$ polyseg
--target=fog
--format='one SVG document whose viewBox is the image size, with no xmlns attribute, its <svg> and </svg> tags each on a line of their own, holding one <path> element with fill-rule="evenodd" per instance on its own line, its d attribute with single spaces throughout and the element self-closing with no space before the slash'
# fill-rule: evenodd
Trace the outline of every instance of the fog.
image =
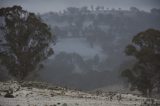
<svg viewBox="0 0 160 106">
<path fill-rule="evenodd" d="M 148 11 L 152 8 L 158 8 L 160 4 L 160 1 L 158 0 L 44 0 L 46 1 L 42 0 L 1 0 L 0 2 L 0 6 L 7 7 L 5 6 L 20 5 L 22 6 L 29 11 L 32 11 L 38 13 L 43 13 L 51 11 L 61 11 L 67 8 L 68 7 L 77 7 L 90 6 L 92 5 L 96 7 L 97 6 L 104 6 L 106 8 L 114 8 L 119 9 L 117 8 L 127 9 L 127 10 L 131 7 L 136 7 L 142 10 Z"/>
<path fill-rule="evenodd" d="M 44 66 L 37 75 L 34 79 L 38 79 L 56 84 L 58 84 L 69 87 L 73 87 L 86 90 L 91 90 L 103 87 L 119 85 L 123 84 L 123 80 L 120 76 L 120 72 L 127 67 L 132 67 L 136 60 L 133 58 L 126 56 L 124 52 L 125 48 L 131 41 L 134 35 L 142 31 L 146 30 L 150 28 L 160 29 L 160 12 L 159 8 L 160 2 L 159 0 L 0 0 L 0 7 L 6 7 L 16 5 L 20 5 L 25 9 L 29 11 L 34 12 L 40 16 L 44 22 L 48 24 L 51 28 L 51 32 L 56 36 L 56 44 L 52 47 L 55 53 L 44 62 Z"/>
</svg>

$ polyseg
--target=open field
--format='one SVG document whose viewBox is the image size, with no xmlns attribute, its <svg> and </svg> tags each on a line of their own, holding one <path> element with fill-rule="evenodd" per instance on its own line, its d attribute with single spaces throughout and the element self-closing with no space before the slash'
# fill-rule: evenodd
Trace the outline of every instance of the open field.
<svg viewBox="0 0 160 106">
<path fill-rule="evenodd" d="M 88 93 L 76 90 L 73 90 L 60 87 L 56 86 L 51 86 L 41 83 L 22 83 L 20 84 L 16 82 L 8 82 L 6 83 L 0 83 L 0 106 L 159 106 L 159 104 L 158 104 L 160 101 L 155 99 L 149 99 L 131 94 L 126 94 L 112 93 L 102 92 L 98 94 L 96 93 Z M 8 91 L 14 92 L 11 94 L 13 97 L 6 97 L 5 98 L 7 90 Z"/>
</svg>

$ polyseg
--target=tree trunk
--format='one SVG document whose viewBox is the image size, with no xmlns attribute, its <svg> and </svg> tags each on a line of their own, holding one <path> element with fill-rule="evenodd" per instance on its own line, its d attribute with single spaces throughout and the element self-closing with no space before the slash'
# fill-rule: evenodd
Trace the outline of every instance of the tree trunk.
<svg viewBox="0 0 160 106">
<path fill-rule="evenodd" d="M 147 90 L 147 97 L 150 97 L 148 98 L 152 97 L 152 88 L 151 88 Z"/>
</svg>

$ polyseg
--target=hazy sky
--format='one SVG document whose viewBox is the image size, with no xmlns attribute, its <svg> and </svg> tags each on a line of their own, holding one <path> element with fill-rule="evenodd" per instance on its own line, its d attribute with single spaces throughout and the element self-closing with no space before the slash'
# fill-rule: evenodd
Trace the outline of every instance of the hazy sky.
<svg viewBox="0 0 160 106">
<path fill-rule="evenodd" d="M 83 6 L 92 6 L 90 5 L 98 6 L 96 5 L 105 6 L 107 8 L 117 8 L 128 9 L 132 6 L 139 8 L 139 9 L 148 11 L 152 8 L 160 8 L 160 0 L 0 0 L 0 7 L 3 7 L 15 5 L 21 5 L 25 9 L 30 11 L 42 13 L 52 11 L 59 11 L 64 9 L 70 6 L 82 7 Z"/>
</svg>

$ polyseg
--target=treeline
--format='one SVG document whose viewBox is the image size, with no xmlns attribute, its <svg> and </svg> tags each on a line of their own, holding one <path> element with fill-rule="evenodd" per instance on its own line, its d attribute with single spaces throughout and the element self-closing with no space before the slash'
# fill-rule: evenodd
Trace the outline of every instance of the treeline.
<svg viewBox="0 0 160 106">
<path fill-rule="evenodd" d="M 65 10 L 62 12 L 52 12 L 46 13 L 41 15 L 42 19 L 51 26 L 52 30 L 52 31 L 57 37 L 59 39 L 67 37 L 81 37 L 85 38 L 89 42 L 91 47 L 95 47 L 93 46 L 98 45 L 103 49 L 104 54 L 106 54 L 108 58 L 105 61 L 106 64 L 112 64 L 112 69 L 114 70 L 120 67 L 121 64 L 125 63 L 126 59 L 128 62 L 128 58 L 125 56 L 124 51 L 125 46 L 129 43 L 133 36 L 140 32 L 149 28 L 160 29 L 160 9 L 158 9 L 154 8 L 149 11 L 151 12 L 142 11 L 135 7 L 131 7 L 129 10 L 125 10 L 119 9 L 118 10 L 105 8 L 100 6 L 96 7 L 90 6 L 92 7 L 81 7 L 83 8 L 70 7 Z M 107 70 L 108 65 L 104 65 L 103 68 L 104 66 Z"/>
</svg>

